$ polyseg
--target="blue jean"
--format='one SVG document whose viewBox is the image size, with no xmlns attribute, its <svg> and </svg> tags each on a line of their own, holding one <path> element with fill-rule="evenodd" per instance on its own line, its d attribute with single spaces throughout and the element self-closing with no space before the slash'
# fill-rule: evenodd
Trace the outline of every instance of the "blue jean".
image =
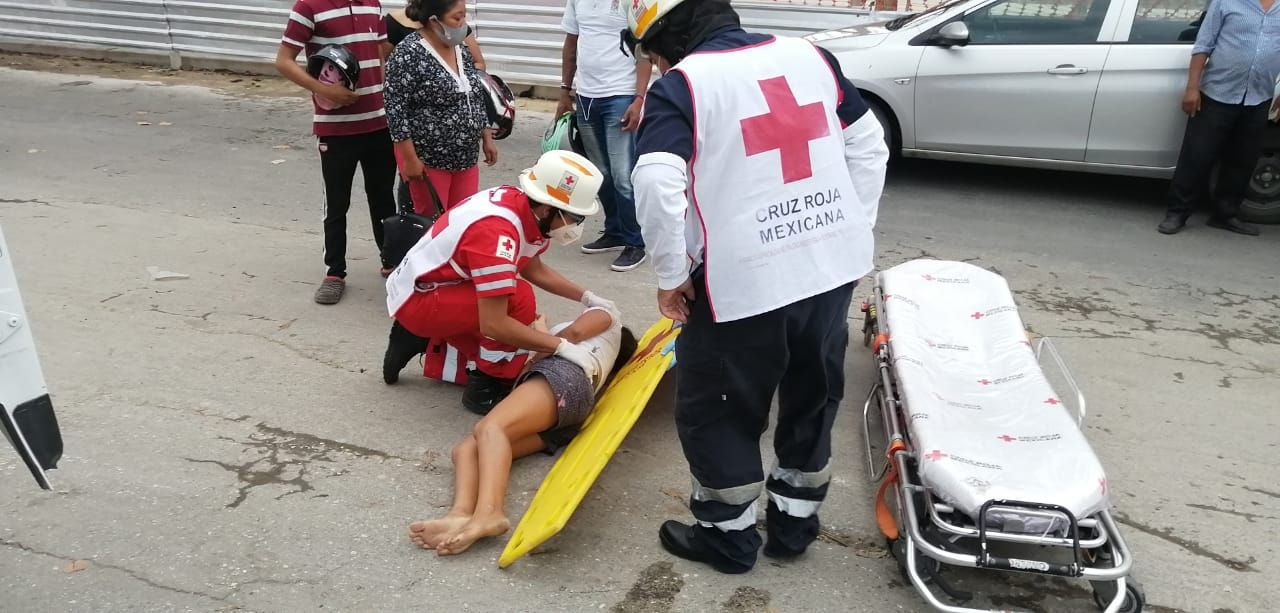
<svg viewBox="0 0 1280 613">
<path fill-rule="evenodd" d="M 623 131 L 622 116 L 635 98 L 629 95 L 598 98 L 578 97 L 576 102 L 578 126 L 587 157 L 604 173 L 604 180 L 599 196 L 605 215 L 604 236 L 616 239 L 628 246 L 643 248 L 643 241 L 637 219 L 631 181 L 631 173 L 635 163 L 635 133 Z"/>
</svg>

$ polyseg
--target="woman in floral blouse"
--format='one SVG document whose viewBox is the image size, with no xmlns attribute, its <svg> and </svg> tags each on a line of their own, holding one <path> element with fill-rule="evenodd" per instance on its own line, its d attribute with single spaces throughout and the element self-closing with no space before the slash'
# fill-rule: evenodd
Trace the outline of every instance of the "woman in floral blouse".
<svg viewBox="0 0 1280 613">
<path fill-rule="evenodd" d="M 415 213 L 434 214 L 431 193 L 426 182 L 430 181 L 446 210 L 479 191 L 478 157 L 482 149 L 487 165 L 496 164 L 498 152 L 492 131 L 486 127 L 488 120 L 483 90 L 471 52 L 464 43 L 467 33 L 465 0 L 410 0 L 405 9 L 407 18 L 422 23 L 423 27 L 397 44 L 387 63 L 384 92 L 386 112 L 400 172 L 409 183 Z"/>
</svg>

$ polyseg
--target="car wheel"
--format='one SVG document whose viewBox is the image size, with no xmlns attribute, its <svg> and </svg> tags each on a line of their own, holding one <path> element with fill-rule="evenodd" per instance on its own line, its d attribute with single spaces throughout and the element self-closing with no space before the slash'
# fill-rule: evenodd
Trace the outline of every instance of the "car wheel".
<svg viewBox="0 0 1280 613">
<path fill-rule="evenodd" d="M 1280 224 L 1280 149 L 1271 149 L 1264 152 L 1259 158 L 1247 188 L 1246 199 L 1241 208 L 1241 218 L 1255 223 L 1270 224 Z"/>
<path fill-rule="evenodd" d="M 885 141 L 886 145 L 889 149 L 891 158 L 896 158 L 900 152 L 898 145 L 898 137 L 896 125 L 888 112 L 880 103 L 867 99 L 868 106 L 871 111 L 883 128 Z"/>
</svg>

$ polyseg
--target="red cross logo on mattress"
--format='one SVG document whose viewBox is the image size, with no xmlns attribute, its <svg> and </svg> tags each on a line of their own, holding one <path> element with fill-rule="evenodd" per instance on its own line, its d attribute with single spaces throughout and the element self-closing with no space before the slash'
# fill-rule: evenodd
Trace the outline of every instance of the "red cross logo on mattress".
<svg viewBox="0 0 1280 613">
<path fill-rule="evenodd" d="M 820 100 L 802 106 L 798 104 L 793 91 L 784 76 L 757 81 L 770 112 L 740 120 L 744 142 L 745 152 L 748 157 L 775 150 L 779 152 L 784 183 L 789 183 L 813 177 L 812 160 L 809 149 L 811 141 L 831 135 L 826 109 Z"/>
<path fill-rule="evenodd" d="M 932 461 L 938 461 L 944 458 L 948 457 L 948 454 L 943 453 L 939 450 L 936 449 L 925 455 L 925 459 Z"/>
<path fill-rule="evenodd" d="M 925 274 L 921 277 L 927 281 L 932 281 L 936 279 L 932 276 L 933 275 L 928 274 Z"/>
<path fill-rule="evenodd" d="M 971 316 L 974 320 L 979 320 L 985 315 L 981 312 L 974 312 Z"/>
<path fill-rule="evenodd" d="M 989 380 L 984 378 L 979 380 L 978 383 L 985 386 L 989 385 L 993 382 Z"/>
<path fill-rule="evenodd" d="M 1007 435 L 1002 435 L 996 438 L 1002 440 L 1007 443 L 1012 442 L 1018 440 L 1016 439 L 1018 438 Z"/>
<path fill-rule="evenodd" d="M 1061 401 L 1056 398 L 1051 397 L 1044 401 L 1045 404 L 1053 405 L 1057 405 L 1061 403 Z"/>
</svg>

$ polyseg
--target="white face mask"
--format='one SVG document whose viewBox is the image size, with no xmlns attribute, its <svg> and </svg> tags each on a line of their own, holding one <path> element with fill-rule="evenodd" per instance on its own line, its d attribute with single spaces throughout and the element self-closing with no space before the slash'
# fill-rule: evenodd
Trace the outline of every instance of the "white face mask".
<svg viewBox="0 0 1280 613">
<path fill-rule="evenodd" d="M 582 224 L 568 224 L 566 225 L 552 229 L 548 232 L 548 236 L 562 246 L 567 246 L 579 240 L 583 232 Z M 561 220 L 565 219 L 561 213 Z"/>
</svg>

